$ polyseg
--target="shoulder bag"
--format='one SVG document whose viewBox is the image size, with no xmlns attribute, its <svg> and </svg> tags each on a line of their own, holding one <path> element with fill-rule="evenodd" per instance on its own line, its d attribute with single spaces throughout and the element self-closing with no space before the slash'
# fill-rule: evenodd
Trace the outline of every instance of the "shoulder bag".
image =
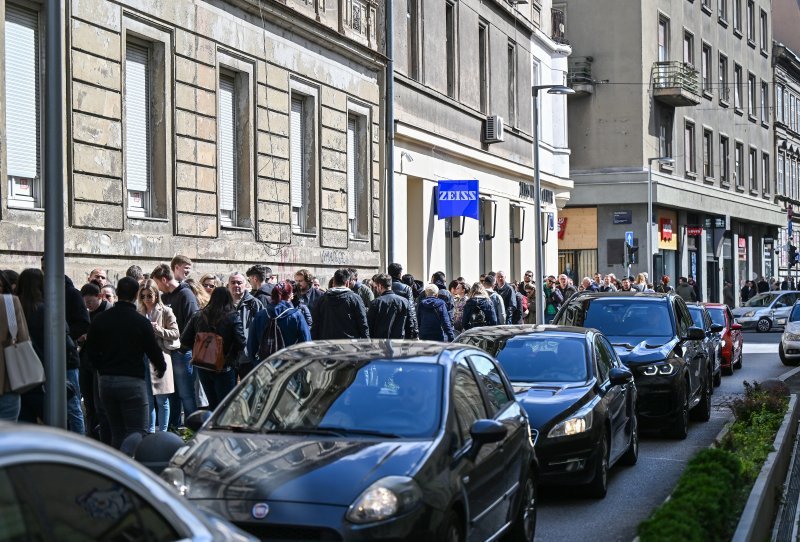
<svg viewBox="0 0 800 542">
<path fill-rule="evenodd" d="M 195 366 L 205 369 L 217 372 L 222 372 L 225 367 L 225 359 L 223 349 L 223 337 L 213 331 L 197 331 L 193 346 L 191 363 Z M 199 314 L 196 318 L 203 318 Z"/>
<path fill-rule="evenodd" d="M 18 393 L 23 393 L 44 383 L 45 375 L 43 366 L 36 353 L 30 340 L 17 342 L 18 328 L 15 312 L 13 297 L 8 294 L 3 294 L 3 300 L 6 311 L 10 340 L 10 344 L 4 347 L 4 357 L 9 384 L 12 391 Z"/>
</svg>

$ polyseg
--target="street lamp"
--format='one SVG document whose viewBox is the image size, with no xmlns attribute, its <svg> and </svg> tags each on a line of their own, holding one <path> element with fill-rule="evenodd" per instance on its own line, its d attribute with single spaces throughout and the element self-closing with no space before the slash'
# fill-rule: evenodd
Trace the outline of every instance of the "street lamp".
<svg viewBox="0 0 800 542">
<path fill-rule="evenodd" d="M 541 191 L 541 185 L 539 151 L 539 115 L 538 96 L 540 90 L 547 90 L 549 94 L 569 95 L 574 94 L 574 90 L 563 85 L 541 85 L 532 87 L 534 135 L 533 141 L 534 157 L 534 190 L 536 214 L 538 218 L 538 223 L 535 229 L 535 268 L 540 282 L 534 291 L 535 311 L 535 320 L 536 324 L 544 323 L 545 306 L 543 293 L 544 281 L 542 230 Z"/>
<path fill-rule="evenodd" d="M 674 164 L 675 160 L 671 157 L 655 157 L 648 159 L 648 174 L 647 197 L 646 237 L 647 263 L 648 280 L 654 284 L 653 267 L 652 232 L 653 198 L 652 187 L 652 164 L 655 160 L 661 164 Z"/>
</svg>

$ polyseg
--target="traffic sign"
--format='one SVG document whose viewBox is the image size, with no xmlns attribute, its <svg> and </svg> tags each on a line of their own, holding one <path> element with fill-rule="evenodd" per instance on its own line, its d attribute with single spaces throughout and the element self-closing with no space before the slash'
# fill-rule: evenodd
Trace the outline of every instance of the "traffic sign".
<svg viewBox="0 0 800 542">
<path fill-rule="evenodd" d="M 625 242 L 630 246 L 632 246 L 634 242 L 634 232 L 632 231 L 626 231 L 625 234 Z"/>
</svg>

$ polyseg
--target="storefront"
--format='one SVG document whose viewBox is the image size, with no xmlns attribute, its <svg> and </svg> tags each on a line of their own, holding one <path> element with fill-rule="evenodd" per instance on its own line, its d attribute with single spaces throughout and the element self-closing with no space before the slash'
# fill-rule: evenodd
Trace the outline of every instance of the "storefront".
<svg viewBox="0 0 800 542">
<path fill-rule="evenodd" d="M 676 283 L 676 271 L 678 268 L 678 243 L 677 212 L 668 210 L 659 210 L 657 214 L 658 239 L 657 248 L 654 254 L 653 269 L 653 275 L 650 279 L 653 284 L 658 284 L 664 275 L 670 276 L 673 285 Z"/>
<path fill-rule="evenodd" d="M 592 277 L 598 270 L 597 253 L 598 233 L 598 215 L 596 207 L 584 207 L 582 208 L 568 208 L 561 210 L 558 221 L 558 273 L 563 273 L 569 276 L 577 284 L 584 277 Z"/>
</svg>

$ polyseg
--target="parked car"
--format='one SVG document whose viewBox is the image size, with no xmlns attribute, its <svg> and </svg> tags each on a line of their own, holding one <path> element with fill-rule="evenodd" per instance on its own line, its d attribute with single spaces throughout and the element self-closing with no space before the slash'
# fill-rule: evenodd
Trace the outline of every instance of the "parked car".
<svg viewBox="0 0 800 542">
<path fill-rule="evenodd" d="M 638 412 L 639 422 L 650 427 L 660 428 L 673 437 L 681 439 L 687 437 L 690 414 L 699 421 L 709 421 L 711 411 L 712 367 L 704 351 L 702 343 L 706 336 L 705 331 L 695 326 L 685 302 L 674 293 L 662 294 L 618 292 L 610 293 L 579 292 L 571 297 L 560 309 L 553 320 L 554 324 L 596 328 L 609 339 L 623 363 L 633 372 L 638 393 Z"/>
<path fill-rule="evenodd" d="M 771 291 L 759 294 L 748 300 L 744 306 L 732 309 L 732 313 L 737 323 L 741 324 L 744 329 L 755 329 L 759 332 L 766 332 L 775 327 L 782 327 L 786 322 L 792 307 L 800 295 L 800 291 Z"/>
<path fill-rule="evenodd" d="M 779 355 L 781 360 L 784 365 L 793 366 L 800 363 L 800 303 L 796 303 L 792 308 L 784 329 L 779 347 Z"/>
<path fill-rule="evenodd" d="M 85 540 L 123 541 L 128 540 L 173 541 L 177 540 L 202 542 L 219 541 L 244 542 L 257 540 L 214 514 L 200 510 L 178 495 L 167 485 L 147 469 L 126 456 L 93 440 L 62 430 L 39 426 L 2 423 L 0 427 L 0 493 L 3 515 L 0 525 L 0 537 L 4 540 L 31 540 L 55 542 Z"/>
<path fill-rule="evenodd" d="M 497 362 L 484 351 L 464 345 L 414 341 L 362 341 L 307 342 L 279 351 L 256 367 L 227 397 L 162 474 L 193 502 L 213 509 L 243 529 L 267 540 L 442 540 L 453 541 L 494 539 L 504 534 L 517 541 L 533 541 L 536 517 L 537 463 L 528 418 Z M 197 412 L 188 420 L 195 428 L 202 414 Z"/>
<path fill-rule="evenodd" d="M 731 309 L 727 305 L 718 303 L 706 303 L 705 306 L 713 322 L 723 326 L 723 330 L 719 333 L 720 339 L 720 351 L 721 355 L 720 362 L 723 374 L 733 374 L 733 369 L 740 369 L 742 366 L 743 348 L 743 336 L 741 324 L 735 322 Z"/>
<path fill-rule="evenodd" d="M 519 401 L 527 412 L 533 430 L 538 436 L 536 447 L 542 483 L 558 485 L 584 485 L 591 496 L 603 498 L 606 494 L 608 485 L 608 471 L 617 462 L 634 465 L 638 459 L 639 438 L 636 414 L 636 389 L 631 371 L 623 366 L 614 349 L 602 334 L 592 329 L 552 326 L 488 326 L 471 329 L 459 336 L 458 342 L 481 348 L 496 358 L 510 380 Z"/>
<path fill-rule="evenodd" d="M 721 339 L 719 334 L 724 328 L 722 325 L 714 323 L 710 315 L 703 305 L 699 303 L 688 303 L 687 306 L 695 326 L 704 330 L 706 336 L 703 341 L 704 349 L 712 365 L 713 383 L 715 388 L 721 385 L 721 365 L 720 361 Z"/>
</svg>

